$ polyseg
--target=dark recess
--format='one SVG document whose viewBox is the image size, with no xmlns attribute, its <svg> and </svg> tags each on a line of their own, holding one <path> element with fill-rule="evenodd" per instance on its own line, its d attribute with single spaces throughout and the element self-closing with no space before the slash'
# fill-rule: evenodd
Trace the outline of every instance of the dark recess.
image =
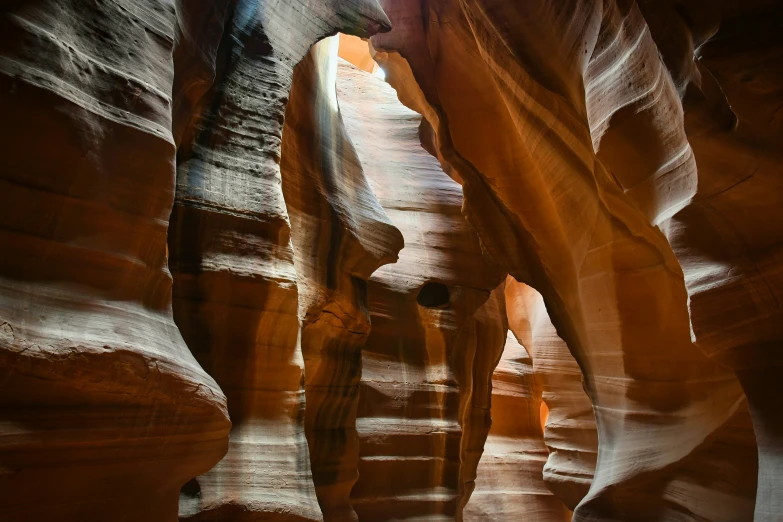
<svg viewBox="0 0 783 522">
<path fill-rule="evenodd" d="M 441 308 L 447 306 L 450 300 L 450 295 L 449 290 L 445 284 L 434 282 L 427 282 L 421 289 L 417 297 L 418 304 L 427 308 Z"/>
</svg>

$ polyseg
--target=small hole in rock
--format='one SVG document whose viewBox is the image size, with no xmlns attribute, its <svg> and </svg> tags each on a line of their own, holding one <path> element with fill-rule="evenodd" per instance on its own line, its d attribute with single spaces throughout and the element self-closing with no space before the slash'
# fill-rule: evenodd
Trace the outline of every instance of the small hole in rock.
<svg viewBox="0 0 783 522">
<path fill-rule="evenodd" d="M 179 512 L 180 516 L 192 516 L 198 514 L 201 510 L 201 490 L 198 481 L 194 478 L 187 482 L 180 490 L 179 505 Z"/>
<path fill-rule="evenodd" d="M 181 494 L 187 497 L 192 498 L 201 497 L 201 492 L 200 485 L 195 477 L 189 481 L 181 487 Z"/>
<path fill-rule="evenodd" d="M 433 282 L 427 282 L 421 289 L 417 297 L 418 304 L 424 307 L 431 308 L 439 308 L 444 307 L 449 304 L 450 298 L 450 294 L 447 286 L 441 283 Z"/>
</svg>

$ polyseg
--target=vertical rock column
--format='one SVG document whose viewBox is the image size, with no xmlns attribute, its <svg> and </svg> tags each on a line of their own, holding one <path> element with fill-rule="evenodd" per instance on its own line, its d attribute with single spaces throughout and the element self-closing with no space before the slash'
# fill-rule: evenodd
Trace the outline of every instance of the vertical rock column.
<svg viewBox="0 0 783 522">
<path fill-rule="evenodd" d="M 569 513 L 561 501 L 552 494 L 544 483 L 542 473 L 548 454 L 544 441 L 541 412 L 541 385 L 534 371 L 532 358 L 509 329 L 502 357 L 494 372 L 492 382 L 491 427 L 477 471 L 476 487 L 465 509 L 465 521 L 515 521 L 527 519 L 553 522 L 570 520 Z"/>
<path fill-rule="evenodd" d="M 336 89 L 338 37 L 334 37 L 318 43 L 296 70 L 285 122 L 282 151 L 283 190 L 290 220 L 299 298 L 299 318 L 302 324 L 301 343 L 304 360 L 306 408 L 305 425 L 316 493 L 326 521 L 356 520 L 348 498 L 358 475 L 358 441 L 355 425 L 361 373 L 361 351 L 371 327 L 367 307 L 367 279 L 380 265 L 395 261 L 403 243 L 402 235 L 394 228 L 370 189 L 352 144 L 346 134 L 339 110 Z"/>
<path fill-rule="evenodd" d="M 506 282 L 506 298 L 510 329 L 532 357 L 534 375 L 541 388 L 541 396 L 546 407 L 544 442 L 549 450 L 549 455 L 543 470 L 543 479 L 549 489 L 557 495 L 569 509 L 573 510 L 589 491 L 595 469 L 598 446 L 598 437 L 592 405 L 583 387 L 581 371 L 565 343 L 557 334 L 549 318 L 542 296 L 534 289 L 509 277 Z"/>
<path fill-rule="evenodd" d="M 218 517 L 233 519 L 267 517 L 283 520 L 320 520 L 322 516 L 315 497 L 304 430 L 304 367 L 299 341 L 298 293 L 290 226 L 281 186 L 280 160 L 284 117 L 295 68 L 312 44 L 340 29 L 364 36 L 389 27 L 383 12 L 373 0 L 328 3 L 301 1 L 283 3 L 243 0 L 235 2 L 219 47 L 214 85 L 202 98 L 191 102 L 190 120 L 182 124 L 182 142 L 178 154 L 177 193 L 169 241 L 175 284 L 175 318 L 192 351 L 225 388 L 234 425 L 228 455 L 213 470 L 188 484 L 182 491 L 180 518 L 197 520 Z"/>
<path fill-rule="evenodd" d="M 482 254 L 477 238 L 460 213 L 462 197 L 460 187 L 441 170 L 438 162 L 421 147 L 419 134 L 420 116 L 401 105 L 393 89 L 370 74 L 341 61 L 338 71 L 337 91 L 345 124 L 374 193 L 406 241 L 398 262 L 378 269 L 369 280 L 369 305 L 372 327 L 362 354 L 363 371 L 357 424 L 360 440 L 359 478 L 351 497 L 360 520 L 377 521 L 426 517 L 430 520 L 461 520 L 461 511 L 469 495 L 488 426 L 488 411 L 491 373 L 497 363 L 506 336 L 501 294 L 490 294 L 503 277 Z"/>
<path fill-rule="evenodd" d="M 178 490 L 189 478 L 210 468 L 225 453 L 229 425 L 223 393 L 191 355 L 171 317 L 171 278 L 166 265 L 166 236 L 174 192 L 175 147 L 172 131 L 171 110 L 178 14 L 172 2 L 149 1 L 127 2 L 7 1 L 0 10 L 0 151 L 4 160 L 0 171 L 0 497 L 4 521 L 40 521 L 126 520 L 171 521 L 176 517 Z"/>
</svg>

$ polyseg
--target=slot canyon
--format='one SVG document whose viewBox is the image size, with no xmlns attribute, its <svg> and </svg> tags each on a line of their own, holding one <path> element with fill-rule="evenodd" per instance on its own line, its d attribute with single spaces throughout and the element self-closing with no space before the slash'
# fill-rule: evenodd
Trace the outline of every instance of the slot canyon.
<svg viewBox="0 0 783 522">
<path fill-rule="evenodd" d="M 783 522 L 783 1 L 759 0 L 0 0 L 0 520 L 11 522 Z"/>
</svg>

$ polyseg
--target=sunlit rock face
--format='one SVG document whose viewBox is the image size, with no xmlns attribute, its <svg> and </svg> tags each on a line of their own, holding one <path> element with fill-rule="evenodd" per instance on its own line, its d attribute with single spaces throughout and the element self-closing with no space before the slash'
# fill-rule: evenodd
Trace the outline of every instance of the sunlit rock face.
<svg viewBox="0 0 783 522">
<path fill-rule="evenodd" d="M 170 521 L 176 519 L 178 492 L 183 483 L 214 465 L 226 451 L 229 424 L 224 393 L 194 360 L 172 318 L 171 279 L 167 266 L 166 236 L 174 195 L 176 143 L 173 134 L 172 105 L 181 101 L 182 92 L 174 87 L 176 54 L 211 53 L 209 36 L 199 33 L 205 25 L 189 23 L 211 11 L 208 28 L 221 27 L 219 1 L 204 10 L 170 1 L 84 2 L 47 0 L 3 2 L 0 12 L 0 104 L 3 166 L 0 173 L 0 505 L 4 521 L 38 521 L 131 520 Z M 196 41 L 181 38 L 190 33 Z"/>
<path fill-rule="evenodd" d="M 264 504 L 266 492 L 244 504 L 253 485 L 241 471 L 258 463 L 283 469 L 294 460 L 298 470 L 308 469 L 305 440 L 280 418 L 297 418 L 302 407 L 301 358 L 295 354 L 299 329 L 292 257 L 278 168 L 283 116 L 294 67 L 316 40 L 342 29 L 365 37 L 389 25 L 375 2 L 293 2 L 271 6 L 264 2 L 77 2 L 67 1 L 5 2 L 0 13 L 0 73 L 3 122 L 2 227 L 4 246 L 0 267 L 0 355 L 2 359 L 2 511 L 6 520 L 174 520 L 181 486 L 214 465 L 227 451 L 229 423 L 224 393 L 191 355 L 191 351 L 227 389 L 237 421 L 227 462 L 240 470 L 229 472 L 220 494 L 193 482 L 184 489 L 186 514 L 227 504 L 238 513 Z M 166 241 L 175 190 L 175 164 L 177 201 L 169 237 L 176 282 L 175 327 Z M 288 514 L 289 503 L 276 497 L 270 510 Z M 294 440 L 305 457 L 292 459 L 287 451 Z M 252 446 L 246 461 L 233 450 Z M 302 473 L 300 483 L 312 491 L 310 478 Z M 277 381 L 269 383 L 263 374 L 277 371 Z M 321 517 L 317 505 L 306 516 Z M 286 479 L 269 482 L 286 489 Z"/>
<path fill-rule="evenodd" d="M 773 522 L 783 519 L 783 304 L 783 108 L 783 5 L 777 0 L 601 0 L 104 0 L 8 0 L 0 9 L 0 519 L 17 521 L 307 521 L 464 520 Z"/>
<path fill-rule="evenodd" d="M 570 520 L 570 513 L 561 501 L 548 490 L 543 480 L 543 470 L 548 454 L 544 441 L 542 421 L 547 421 L 542 415 L 542 388 L 540 379 L 535 375 L 533 361 L 526 348 L 519 343 L 512 330 L 509 330 L 501 359 L 492 377 L 491 427 L 477 471 L 476 487 L 465 509 L 464 520 L 469 521 L 491 520 L 495 521 L 542 520 L 555 522 Z"/>
<path fill-rule="evenodd" d="M 262 2 L 241 2 L 234 6 L 217 52 L 216 82 L 195 104 L 178 152 L 177 195 L 170 236 L 171 266 L 174 274 L 175 318 L 191 350 L 226 391 L 233 425 L 228 454 L 218 465 L 183 488 L 180 504 L 180 520 L 273 518 L 283 520 L 352 519 L 348 493 L 355 480 L 356 445 L 350 443 L 359 374 L 358 351 L 368 326 L 362 311 L 367 277 L 379 265 L 394 260 L 402 242 L 365 185 L 358 164 L 349 157 L 336 104 L 329 49 L 318 46 L 306 57 L 311 44 L 341 28 L 365 37 L 388 25 L 382 11 L 370 1 L 341 4 L 331 8 L 305 2 L 269 6 Z M 305 430 L 319 432 L 309 452 Z"/>
<path fill-rule="evenodd" d="M 509 277 L 505 289 L 507 309 L 510 330 L 523 346 L 531 359 L 533 384 L 534 396 L 540 396 L 546 408 L 545 427 L 543 437 L 549 452 L 548 460 L 542 471 L 547 487 L 556 494 L 569 509 L 573 510 L 588 492 L 594 475 L 598 448 L 597 431 L 592 405 L 583 387 L 580 369 L 571 355 L 565 342 L 558 336 L 546 310 L 542 296 L 534 289 Z M 493 419 L 495 414 L 493 402 Z"/>
<path fill-rule="evenodd" d="M 419 130 L 422 117 L 401 104 L 391 86 L 343 61 L 338 68 L 337 92 L 345 124 L 371 187 L 393 224 L 401 231 L 406 243 L 397 262 L 378 269 L 369 280 L 369 305 L 372 327 L 362 353 L 362 373 L 357 424 L 360 448 L 359 478 L 350 497 L 360 520 L 374 521 L 416 519 L 453 520 L 460 515 L 474 484 L 475 471 L 489 426 L 490 379 L 505 342 L 505 320 L 502 289 L 495 291 L 503 275 L 483 256 L 476 235 L 459 212 L 462 201 L 460 186 L 442 171 L 437 160 L 421 147 Z"/>
<path fill-rule="evenodd" d="M 369 51 L 369 46 L 367 41 L 357 37 L 341 33 L 339 37 L 338 53 L 339 57 L 352 64 L 362 70 L 371 73 L 377 73 L 379 68 L 378 64 L 372 57 Z"/>
<path fill-rule="evenodd" d="M 371 190 L 360 162 L 345 129 L 339 109 L 336 88 L 339 39 L 335 37 L 318 44 L 297 68 L 285 122 L 282 152 L 283 191 L 290 220 L 299 300 L 299 318 L 302 324 L 301 345 L 304 362 L 306 407 L 304 419 L 316 492 L 325 520 L 356 520 L 348 497 L 357 478 L 358 440 L 355 427 L 361 372 L 361 352 L 370 330 L 370 320 L 367 305 L 367 280 L 380 265 L 396 261 L 403 244 L 402 234 L 392 224 Z"/>
<path fill-rule="evenodd" d="M 750 1 L 711 6 L 695 4 L 679 9 L 679 16 L 672 16 L 677 7 L 667 2 L 642 6 L 653 36 L 684 95 L 685 129 L 697 162 L 699 185 L 693 201 L 663 227 L 683 268 L 689 296 L 693 336 L 697 345 L 714 359 L 734 369 L 748 398 L 758 445 L 759 465 L 755 520 L 766 521 L 783 519 L 783 420 L 779 413 L 783 388 L 777 376 L 783 366 L 783 330 L 781 242 L 783 238 L 783 225 L 777 216 L 781 209 L 783 161 L 783 67 L 783 41 L 780 30 L 783 8 L 779 2 Z M 697 60 L 691 60 L 691 49 L 696 49 Z"/>
<path fill-rule="evenodd" d="M 669 219 L 690 205 L 700 183 L 693 151 L 687 140 L 680 86 L 672 79 L 642 12 L 635 3 L 456 1 L 420 2 L 382 2 L 395 29 L 372 40 L 378 58 L 404 103 L 422 113 L 433 128 L 433 149 L 463 183 L 466 216 L 495 260 L 516 278 L 540 290 L 558 332 L 582 368 L 586 392 L 594 407 L 600 449 L 591 488 L 576 508 L 574 520 L 687 520 L 693 517 L 746 520 L 752 518 L 754 474 L 753 441 L 743 412 L 745 397 L 734 372 L 712 360 L 692 342 L 688 290 L 680 261 L 670 243 Z M 692 467 L 708 457 L 716 466 L 733 470 L 730 485 L 703 471 L 706 483 L 694 482 Z M 735 451 L 707 451 L 733 429 L 736 420 L 746 425 L 729 441 Z"/>
</svg>

